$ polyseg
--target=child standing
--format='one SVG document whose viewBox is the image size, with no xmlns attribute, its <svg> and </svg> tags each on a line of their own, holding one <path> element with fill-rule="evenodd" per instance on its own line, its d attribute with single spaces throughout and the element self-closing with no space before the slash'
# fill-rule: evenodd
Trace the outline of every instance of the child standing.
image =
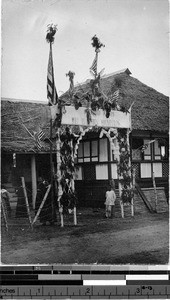
<svg viewBox="0 0 170 300">
<path fill-rule="evenodd" d="M 110 190 L 106 192 L 106 199 L 105 203 L 106 207 L 106 217 L 109 218 L 112 216 L 114 216 L 114 209 L 116 197 L 116 195 L 112 186 L 110 186 Z"/>
</svg>

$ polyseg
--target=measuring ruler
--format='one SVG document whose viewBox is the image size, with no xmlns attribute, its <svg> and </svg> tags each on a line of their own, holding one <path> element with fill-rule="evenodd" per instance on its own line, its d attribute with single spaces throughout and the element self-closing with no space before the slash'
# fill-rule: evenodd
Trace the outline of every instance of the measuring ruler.
<svg viewBox="0 0 170 300">
<path fill-rule="evenodd" d="M 1 286 L 0 290 L 1 290 L 0 298 L 3 299 L 65 299 L 115 299 L 149 299 L 168 299 L 170 296 L 170 286 L 166 285 L 154 285 L 142 286 L 138 285 L 116 286 L 73 286 L 61 285 L 56 286 L 51 285 L 37 286 L 32 286 L 24 285 L 22 286 Z"/>
<path fill-rule="evenodd" d="M 96 269 L 91 267 L 89 269 L 84 267 L 82 270 L 78 266 L 74 267 L 56 266 L 54 267 L 47 266 L 43 267 L 19 267 L 15 268 L 5 267 L 0 267 L 1 280 L 0 295 L 0 299 L 81 299 L 150 299 L 165 299 L 170 298 L 170 288 L 169 271 L 133 271 L 125 271 L 109 269 L 102 270 L 99 266 Z"/>
</svg>

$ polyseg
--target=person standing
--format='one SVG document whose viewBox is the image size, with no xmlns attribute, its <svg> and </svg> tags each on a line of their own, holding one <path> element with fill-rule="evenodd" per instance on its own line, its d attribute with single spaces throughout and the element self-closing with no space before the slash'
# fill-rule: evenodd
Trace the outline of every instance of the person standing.
<svg viewBox="0 0 170 300">
<path fill-rule="evenodd" d="M 110 186 L 110 188 L 106 193 L 106 199 L 105 203 L 106 207 L 106 217 L 109 218 L 110 218 L 115 215 L 115 209 L 114 209 L 115 207 L 116 195 L 114 190 L 112 186 Z"/>
</svg>

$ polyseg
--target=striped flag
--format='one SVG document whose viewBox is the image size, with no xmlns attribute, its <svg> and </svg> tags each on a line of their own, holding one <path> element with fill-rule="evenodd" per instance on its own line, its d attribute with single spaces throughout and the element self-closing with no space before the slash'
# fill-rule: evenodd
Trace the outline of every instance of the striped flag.
<svg viewBox="0 0 170 300">
<path fill-rule="evenodd" d="M 36 147 L 37 145 L 38 150 L 41 150 L 43 147 L 41 143 L 41 141 L 45 135 L 45 134 L 41 129 L 38 133 L 34 132 L 34 138 L 36 142 Z"/>
<path fill-rule="evenodd" d="M 58 101 L 58 97 L 55 85 L 54 78 L 53 62 L 52 53 L 52 47 L 50 47 L 49 59 L 48 63 L 47 78 L 47 97 L 49 101 L 48 104 L 49 106 L 56 105 Z"/>
<path fill-rule="evenodd" d="M 36 145 L 39 151 L 41 150 L 43 146 L 42 146 L 41 142 L 37 139 L 36 141 Z"/>
<path fill-rule="evenodd" d="M 112 101 L 118 101 L 119 95 L 119 89 L 115 91 L 112 95 Z"/>
<path fill-rule="evenodd" d="M 41 142 L 42 138 L 46 135 L 45 134 L 41 129 L 40 131 L 37 135 L 37 137 Z"/>
<path fill-rule="evenodd" d="M 97 73 L 97 55 L 96 55 L 93 62 L 91 68 L 90 66 L 90 71 L 94 74 L 96 75 Z"/>
</svg>

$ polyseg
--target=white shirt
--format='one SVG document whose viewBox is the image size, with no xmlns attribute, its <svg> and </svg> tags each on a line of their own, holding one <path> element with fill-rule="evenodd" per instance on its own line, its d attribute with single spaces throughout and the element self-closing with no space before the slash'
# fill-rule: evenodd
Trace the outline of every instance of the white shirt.
<svg viewBox="0 0 170 300">
<path fill-rule="evenodd" d="M 115 192 L 112 190 L 111 191 L 107 191 L 106 194 L 106 200 L 105 204 L 108 205 L 114 205 L 115 204 L 116 196 Z"/>
</svg>

